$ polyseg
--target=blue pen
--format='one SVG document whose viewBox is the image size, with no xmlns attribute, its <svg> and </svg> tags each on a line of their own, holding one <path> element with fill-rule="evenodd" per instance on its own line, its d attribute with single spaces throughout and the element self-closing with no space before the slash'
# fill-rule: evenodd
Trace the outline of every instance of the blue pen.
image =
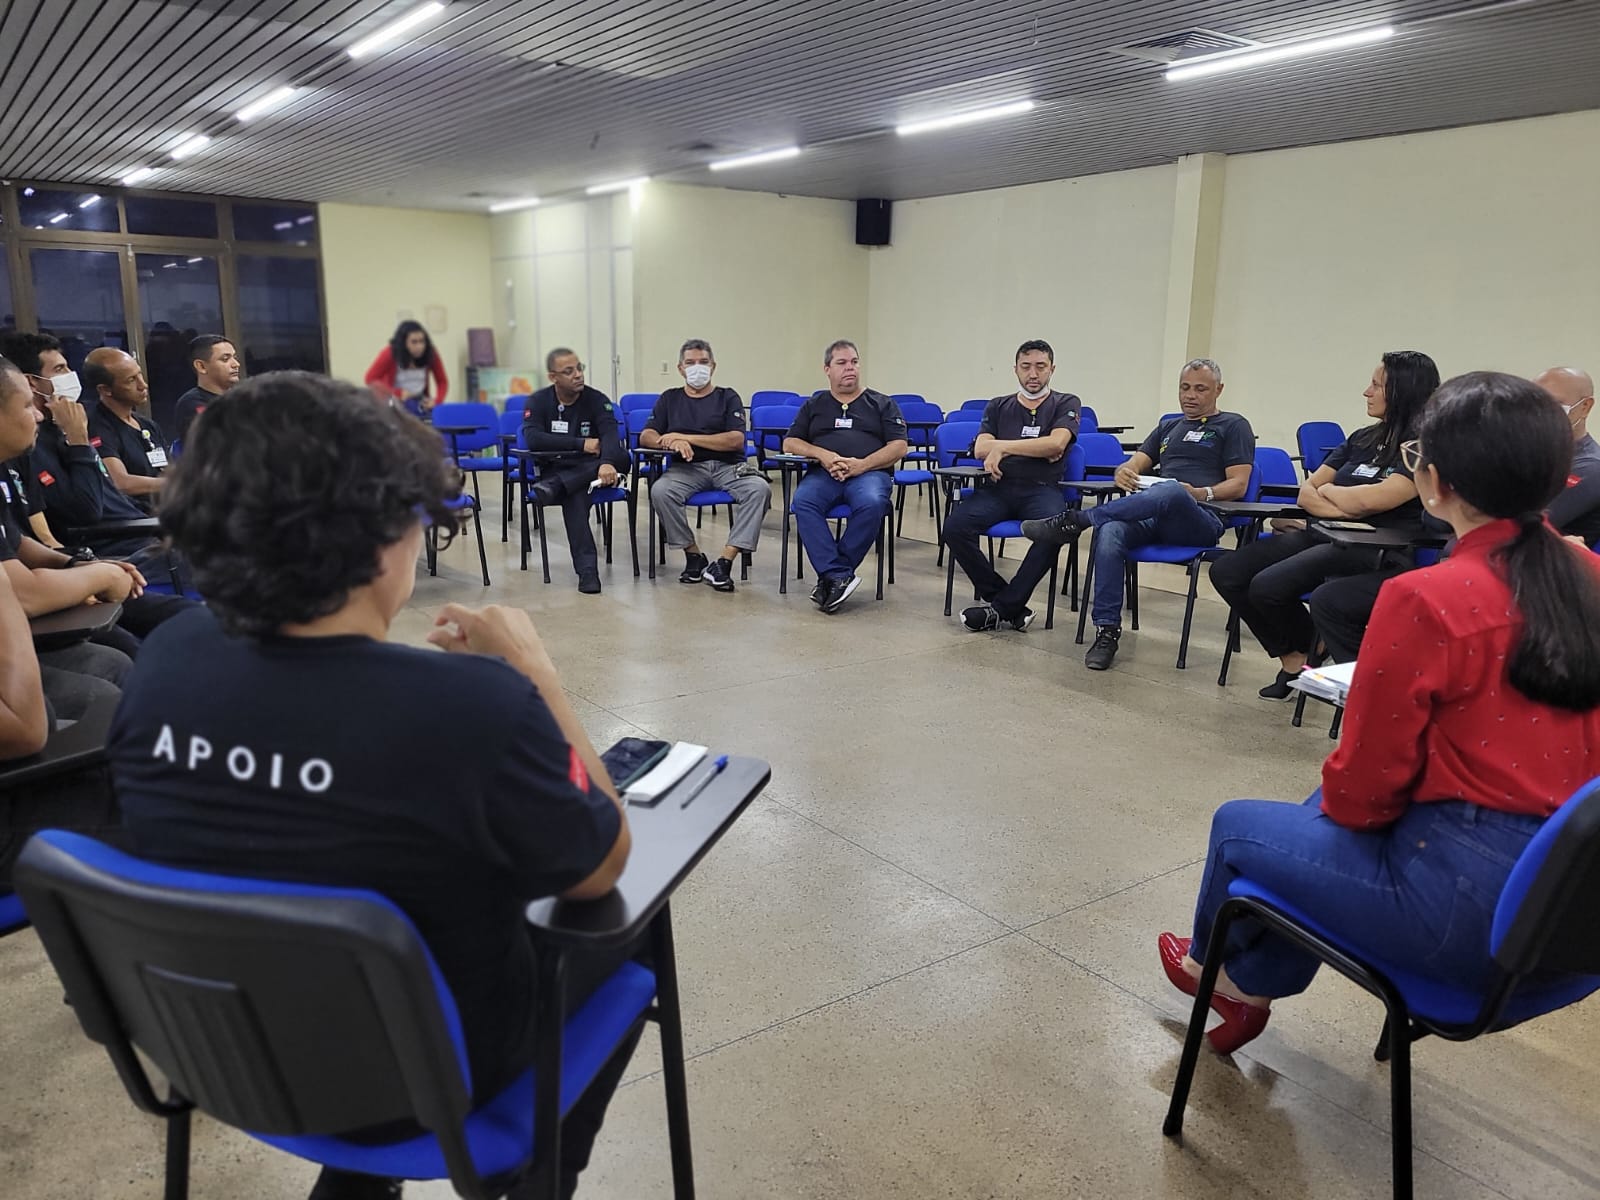
<svg viewBox="0 0 1600 1200">
<path fill-rule="evenodd" d="M 725 754 L 719 756 L 714 762 L 711 767 L 701 778 L 681 803 L 679 809 L 685 809 L 728 765 L 729 757 Z"/>
</svg>

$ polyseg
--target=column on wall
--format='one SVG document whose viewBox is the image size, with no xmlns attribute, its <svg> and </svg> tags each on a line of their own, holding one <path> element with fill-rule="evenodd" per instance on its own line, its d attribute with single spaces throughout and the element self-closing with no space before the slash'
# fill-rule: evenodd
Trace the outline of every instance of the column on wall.
<svg viewBox="0 0 1600 1200">
<path fill-rule="evenodd" d="M 1221 153 L 1184 156 L 1175 164 L 1174 203 L 1167 302 L 1163 342 L 1164 370 L 1171 372 L 1191 358 L 1210 355 L 1227 157 Z"/>
</svg>

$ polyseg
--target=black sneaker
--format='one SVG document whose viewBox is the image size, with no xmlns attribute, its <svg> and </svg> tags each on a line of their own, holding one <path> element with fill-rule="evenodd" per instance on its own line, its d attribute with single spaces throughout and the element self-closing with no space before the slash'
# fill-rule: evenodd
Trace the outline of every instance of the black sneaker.
<svg viewBox="0 0 1600 1200">
<path fill-rule="evenodd" d="M 705 570 L 703 577 L 704 581 L 716 590 L 723 592 L 731 592 L 735 591 L 735 585 L 731 577 L 732 565 L 730 560 L 721 557 L 711 561 Z"/>
<path fill-rule="evenodd" d="M 1004 623 L 1014 630 L 1020 632 L 1026 631 L 1036 617 L 1032 609 L 1024 608 L 1019 616 L 1014 618 L 1004 619 Z"/>
<path fill-rule="evenodd" d="M 1086 515 L 1078 510 L 1068 509 L 1054 517 L 1041 520 L 1028 520 L 1021 522 L 1021 531 L 1024 537 L 1036 542 L 1048 542 L 1061 545 L 1076 539 L 1083 530 L 1091 526 Z"/>
<path fill-rule="evenodd" d="M 818 582 L 812 593 L 812 599 L 823 612 L 832 612 L 831 606 L 838 591 L 838 582 L 830 578 L 824 578 Z"/>
<path fill-rule="evenodd" d="M 701 582 L 709 565 L 707 556 L 699 553 L 694 553 L 686 555 L 686 564 L 679 578 L 680 583 L 693 584 Z"/>
<path fill-rule="evenodd" d="M 1274 682 L 1259 690 L 1258 694 L 1260 698 L 1267 700 L 1285 701 L 1292 698 L 1295 690 L 1289 686 L 1290 682 L 1298 677 L 1299 672 L 1291 672 L 1280 670 Z"/>
<path fill-rule="evenodd" d="M 994 608 L 986 603 L 963 609 L 961 616 L 962 624 L 970 631 L 978 632 L 999 629 L 1001 622 L 1001 618 Z"/>
<path fill-rule="evenodd" d="M 822 604 L 823 611 L 830 614 L 836 611 L 853 593 L 859 585 L 860 581 L 858 577 L 853 574 L 846 578 L 832 580 L 830 592 Z"/>
<path fill-rule="evenodd" d="M 600 594 L 602 590 L 601 581 L 597 573 L 590 573 L 579 576 L 578 591 L 583 594 Z"/>
<path fill-rule="evenodd" d="M 1121 631 L 1120 627 L 1097 627 L 1095 640 L 1085 656 L 1085 664 L 1088 669 L 1102 671 L 1110 668 L 1117 653 Z"/>
</svg>

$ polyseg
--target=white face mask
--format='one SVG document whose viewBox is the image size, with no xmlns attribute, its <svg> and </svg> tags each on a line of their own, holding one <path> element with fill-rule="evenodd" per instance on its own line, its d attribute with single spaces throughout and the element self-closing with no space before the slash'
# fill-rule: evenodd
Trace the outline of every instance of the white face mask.
<svg viewBox="0 0 1600 1200">
<path fill-rule="evenodd" d="M 52 377 L 52 388 L 55 395 L 75 401 L 80 398 L 82 391 L 82 384 L 76 372 L 70 372 Z"/>
<path fill-rule="evenodd" d="M 712 377 L 712 369 L 710 365 L 704 364 L 689 364 L 684 367 L 684 373 L 687 384 L 692 388 L 697 389 L 704 388 L 709 384 Z"/>
<path fill-rule="evenodd" d="M 1047 383 L 1036 392 L 1029 391 L 1024 387 L 1020 389 L 1021 395 L 1030 400 L 1039 400 L 1047 396 L 1051 390 Z"/>
</svg>

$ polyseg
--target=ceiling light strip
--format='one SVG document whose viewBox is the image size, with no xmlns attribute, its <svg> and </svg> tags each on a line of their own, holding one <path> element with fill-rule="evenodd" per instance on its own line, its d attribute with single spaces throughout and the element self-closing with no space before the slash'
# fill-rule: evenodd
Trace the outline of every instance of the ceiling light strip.
<svg viewBox="0 0 1600 1200">
<path fill-rule="evenodd" d="M 592 185 L 586 188 L 586 195 L 595 196 L 625 191 L 649 182 L 649 176 L 642 176 L 624 180 Z"/>
<path fill-rule="evenodd" d="M 388 45 L 416 26 L 443 13 L 446 5 L 435 0 L 422 5 L 349 47 L 347 53 L 351 59 L 359 60 Z"/>
<path fill-rule="evenodd" d="M 747 154 L 714 161 L 708 164 L 712 172 L 777 162 L 797 158 L 802 152 L 800 146 L 793 145 L 784 147 Z"/>
<path fill-rule="evenodd" d="M 1008 103 L 934 118 L 898 124 L 894 129 L 899 136 L 908 136 L 958 127 L 1028 113 L 1036 106 L 1030 98 Z"/>
<path fill-rule="evenodd" d="M 293 86 L 285 86 L 277 89 L 261 99 L 236 112 L 235 117 L 239 122 L 247 123 L 287 103 L 300 93 L 301 89 Z"/>
<path fill-rule="evenodd" d="M 1393 37 L 1397 31 L 1394 26 L 1381 26 L 1327 37 L 1274 45 L 1263 48 L 1233 51 L 1167 67 L 1165 79 L 1175 82 L 1301 58 L 1381 42 Z"/>
</svg>

